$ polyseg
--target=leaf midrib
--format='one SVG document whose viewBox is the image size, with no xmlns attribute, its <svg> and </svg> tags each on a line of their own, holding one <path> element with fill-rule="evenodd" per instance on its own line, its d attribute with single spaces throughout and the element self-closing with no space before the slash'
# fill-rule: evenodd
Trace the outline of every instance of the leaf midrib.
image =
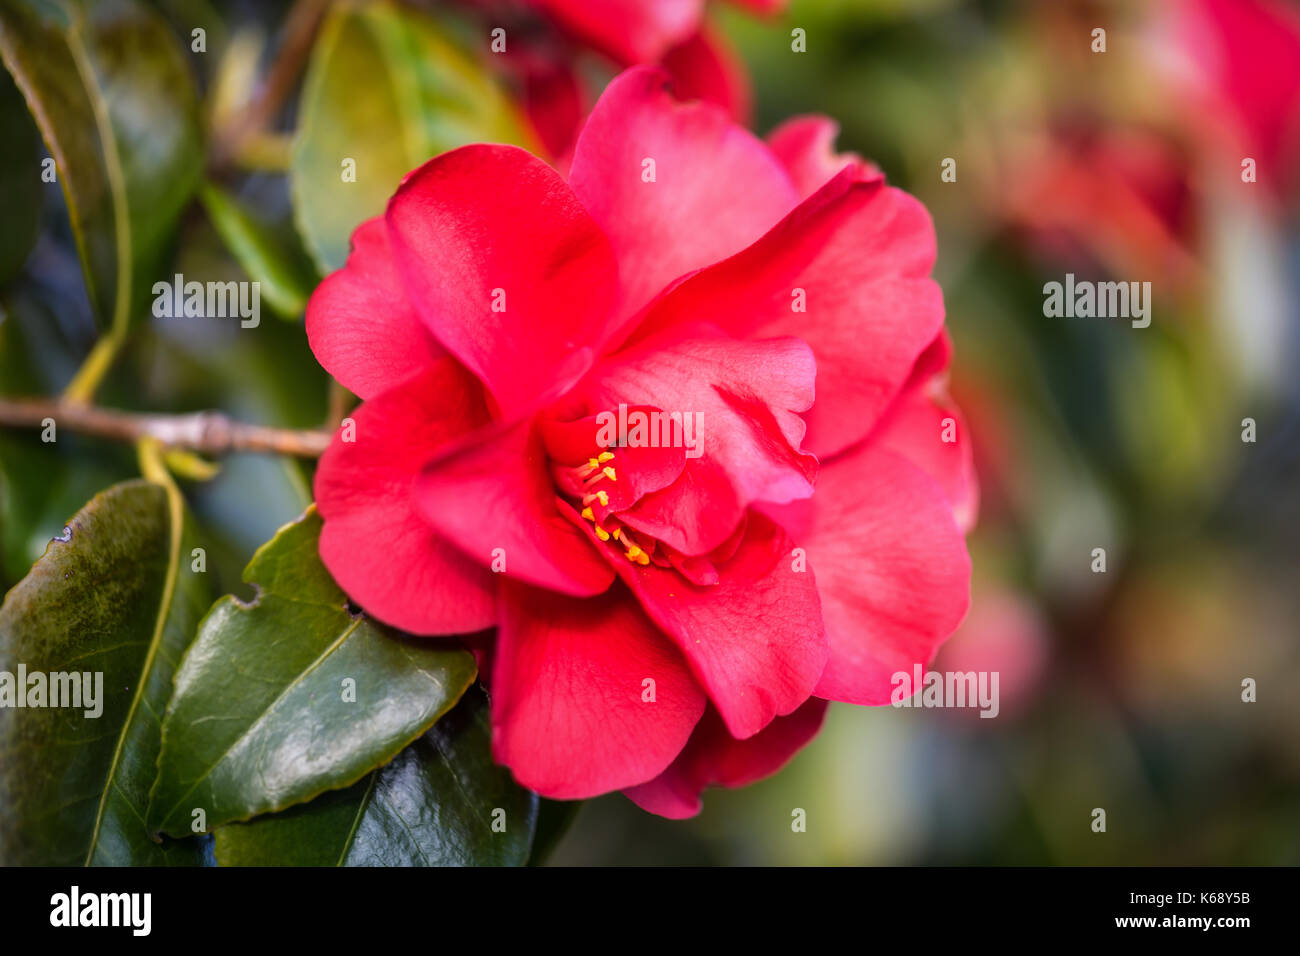
<svg viewBox="0 0 1300 956">
<path fill-rule="evenodd" d="M 300 684 L 346 641 L 362 622 L 365 618 L 359 618 L 351 621 L 343 633 L 324 649 L 312 663 L 298 674 L 282 690 L 257 716 L 223 751 L 203 772 L 196 776 L 190 786 L 158 820 L 158 825 L 164 829 L 175 811 L 226 758 L 229 754 L 269 717 L 284 700 L 288 694 Z"/>
<path fill-rule="evenodd" d="M 168 562 L 153 633 L 146 656 L 141 668 L 136 690 L 124 721 L 104 783 L 84 865 L 89 866 L 97 848 L 109 794 L 116 784 L 117 774 L 128 736 L 145 693 L 170 612 L 178 573 L 183 521 L 182 503 L 177 488 L 161 485 L 168 503 L 169 529 L 169 543 Z"/>
<path fill-rule="evenodd" d="M 335 867 L 346 866 L 345 861 L 353 846 L 362 821 L 370 803 L 381 769 L 376 769 L 370 773 L 367 788 L 360 801 L 351 827 L 345 839 Z"/>
</svg>

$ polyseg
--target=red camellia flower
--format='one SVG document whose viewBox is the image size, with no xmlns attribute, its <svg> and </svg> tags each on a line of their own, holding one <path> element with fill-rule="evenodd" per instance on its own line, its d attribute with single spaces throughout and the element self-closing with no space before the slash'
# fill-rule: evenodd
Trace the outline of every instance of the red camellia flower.
<svg viewBox="0 0 1300 956">
<path fill-rule="evenodd" d="M 928 661 L 967 609 L 970 570 L 963 534 L 973 517 L 976 493 L 964 431 L 941 386 L 950 355 L 939 288 L 929 277 L 936 248 L 927 212 L 858 158 L 832 154 L 833 124 L 817 117 L 790 121 L 763 144 L 713 105 L 675 103 L 659 70 L 642 66 L 613 80 L 577 139 L 568 179 L 518 147 L 478 144 L 443 154 L 408 175 L 382 215 L 357 228 L 347 266 L 323 281 L 308 305 L 307 332 L 318 360 L 361 398 L 353 442 L 338 437 L 321 460 L 315 483 L 323 560 L 349 595 L 375 617 L 417 635 L 495 633 L 475 642 L 491 697 L 494 755 L 523 784 L 551 798 L 584 798 L 620 788 L 645 809 L 674 818 L 695 814 L 705 785 L 742 785 L 776 770 L 819 729 L 827 699 L 877 705 L 889 700 L 891 675 Z"/>
</svg>

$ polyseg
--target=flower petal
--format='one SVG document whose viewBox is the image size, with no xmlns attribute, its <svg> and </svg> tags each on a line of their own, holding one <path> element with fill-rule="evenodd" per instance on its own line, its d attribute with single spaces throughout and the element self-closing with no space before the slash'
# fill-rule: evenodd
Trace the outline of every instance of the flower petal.
<svg viewBox="0 0 1300 956">
<path fill-rule="evenodd" d="M 783 529 L 761 514 L 751 513 L 743 540 L 731 558 L 715 562 L 719 580 L 713 585 L 693 585 L 672 568 L 635 564 L 615 552 L 622 550 L 611 542 L 602 546 L 612 555 L 614 568 L 632 590 L 648 614 L 683 651 L 692 669 L 734 736 L 745 738 L 757 733 L 777 716 L 793 712 L 809 697 L 825 666 L 827 650 L 816 581 L 810 569 L 796 570 L 791 543 Z"/>
<path fill-rule="evenodd" d="M 549 60 L 539 57 L 516 58 L 515 69 L 522 72 L 523 105 L 529 120 L 556 167 L 562 174 L 567 167 L 567 157 L 585 115 L 584 87 L 572 64 L 558 60 Z"/>
<path fill-rule="evenodd" d="M 838 123 L 828 117 L 817 115 L 807 115 L 792 118 L 784 122 L 768 134 L 766 142 L 786 167 L 803 198 L 811 196 L 844 168 L 856 162 L 863 162 L 855 154 L 838 154 L 833 147 L 839 130 Z"/>
<path fill-rule="evenodd" d="M 752 93 L 746 71 L 735 53 L 726 43 L 721 33 L 704 24 L 700 30 L 666 52 L 660 63 L 671 73 L 673 90 L 682 101 L 697 99 L 713 103 L 723 108 L 738 124 L 748 124 L 752 105 Z"/>
<path fill-rule="evenodd" d="M 856 165 L 842 171 L 766 235 L 744 251 L 685 280 L 656 303 L 634 335 L 638 339 L 684 323 L 707 320 L 738 337 L 796 335 L 808 342 L 816 356 L 818 400 L 809 413 L 807 447 L 821 458 L 832 455 L 865 436 L 906 381 L 917 358 L 936 337 L 943 322 L 942 291 L 928 276 L 935 255 L 935 237 L 928 214 L 917 200 L 885 185 Z"/>
<path fill-rule="evenodd" d="M 618 273 L 608 241 L 554 169 L 525 151 L 511 146 L 473 145 L 442 154 L 408 175 L 390 202 L 386 216 L 396 263 L 420 316 L 439 341 L 479 377 L 494 398 L 502 417 L 510 418 L 527 411 L 561 379 L 578 374 L 590 360 L 588 346 L 600 339 Z"/>
<path fill-rule="evenodd" d="M 788 716 L 778 717 L 757 734 L 743 740 L 733 738 L 713 707 L 707 710 L 680 756 L 660 775 L 647 783 L 623 790 L 625 795 L 644 810 L 673 819 L 682 819 L 696 815 L 701 807 L 701 793 L 706 786 L 717 785 L 732 788 L 745 786 L 774 773 L 787 763 L 820 730 L 828 704 L 825 700 L 811 698 Z"/>
<path fill-rule="evenodd" d="M 324 522 L 320 540 L 321 559 L 346 593 L 367 612 L 387 623 L 416 634 L 468 633 L 495 623 L 496 584 L 492 576 L 420 518 L 413 497 L 415 479 L 424 465 L 450 442 L 488 420 L 480 385 L 457 362 L 445 355 L 419 374 L 363 403 L 353 414 L 356 441 L 334 440 L 322 458 L 315 474 L 314 495 Z"/>
<path fill-rule="evenodd" d="M 893 452 L 867 443 L 823 467 L 813 500 L 763 509 L 783 524 L 816 566 L 830 653 L 815 695 L 858 704 L 881 704 L 889 701 L 891 675 L 931 661 L 938 647 L 960 623 L 969 603 L 970 563 L 963 536 L 957 528 L 943 490 L 923 471 Z"/>
<path fill-rule="evenodd" d="M 549 471 L 541 439 L 530 422 L 521 422 L 477 435 L 427 465 L 415 484 L 416 506 L 429 524 L 482 565 L 500 569 L 505 575 L 565 594 L 584 596 L 603 592 L 615 577 L 608 563 L 562 512 Z"/>
<path fill-rule="evenodd" d="M 973 462 L 973 452 L 966 425 L 958 408 L 947 397 L 937 382 L 932 381 L 930 387 L 906 389 L 885 414 L 867 442 L 897 453 L 925 471 L 941 486 L 953 510 L 953 517 L 963 534 L 973 528 L 978 511 L 979 488 Z"/>
<path fill-rule="evenodd" d="M 493 756 L 498 762 L 510 767 L 519 783 L 552 799 L 583 799 L 653 778 L 663 771 L 683 748 L 705 708 L 705 697 L 678 650 L 640 610 L 634 598 L 620 584 L 597 598 L 575 599 L 511 582 L 503 586 L 501 617 L 492 682 Z"/>
<path fill-rule="evenodd" d="M 430 365 L 445 353 L 414 311 L 393 263 L 386 227 L 382 216 L 362 223 L 353 233 L 351 251 L 344 267 L 323 279 L 307 304 L 305 323 L 310 346 L 319 363 L 344 386 L 366 400 Z"/>
<path fill-rule="evenodd" d="M 617 257 L 623 284 L 619 315 L 627 319 L 678 277 L 731 255 L 760 237 L 796 204 L 798 197 L 785 169 L 760 140 L 732 122 L 720 108 L 708 103 L 677 104 L 667 92 L 667 75 L 660 69 L 645 67 L 625 71 L 608 85 L 579 136 L 569 177 L 575 194 L 609 237 Z M 653 161 L 654 179 L 648 182 L 648 161 Z"/>
<path fill-rule="evenodd" d="M 687 460 L 685 447 L 662 443 L 662 426 L 654 437 L 658 444 L 622 443 L 617 413 L 610 412 L 569 421 L 547 418 L 538 419 L 539 431 L 551 462 L 556 484 L 565 494 L 576 498 L 596 489 L 606 491 L 608 504 L 593 504 L 600 518 L 612 511 L 624 511 L 645 495 L 669 486 L 682 472 Z M 640 439 L 649 442 L 644 423 L 664 422 L 664 412 L 652 406 L 634 406 L 627 409 L 628 434 L 636 436 L 636 425 L 642 424 Z M 581 476 L 594 457 L 606 449 L 611 456 L 605 464 L 615 469 L 616 480 L 592 479 L 591 475 Z"/>
<path fill-rule="evenodd" d="M 620 406 L 652 405 L 681 415 L 683 422 L 693 422 L 693 438 L 683 430 L 682 439 L 695 441 L 679 478 L 665 488 L 645 495 L 619 518 L 690 556 L 709 552 L 729 536 L 754 500 L 787 501 L 812 495 L 816 458 L 800 451 L 805 427 L 801 414 L 812 405 L 815 367 L 811 351 L 799 338 L 741 340 L 728 337 L 707 326 L 693 326 L 641 344 L 603 361 L 576 390 L 592 409 L 614 411 Z"/>
</svg>

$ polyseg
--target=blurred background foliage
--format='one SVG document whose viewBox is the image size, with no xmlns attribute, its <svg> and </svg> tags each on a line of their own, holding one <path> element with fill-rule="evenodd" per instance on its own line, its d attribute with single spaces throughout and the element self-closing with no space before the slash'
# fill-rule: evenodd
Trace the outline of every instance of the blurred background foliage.
<svg viewBox="0 0 1300 956">
<path fill-rule="evenodd" d="M 1300 154 L 1295 113 L 1265 109 L 1300 88 L 1299 67 L 1260 56 L 1241 83 L 1206 98 L 1212 62 L 1177 26 L 1190 3 L 970 0 L 793 0 L 787 11 L 766 19 L 717 3 L 710 16 L 748 65 L 759 132 L 796 113 L 828 113 L 841 123 L 840 147 L 870 158 L 930 208 L 939 237 L 938 273 L 957 350 L 952 386 L 974 436 L 984 502 L 971 545 L 975 570 L 973 610 L 935 666 L 1001 672 L 1001 714 L 832 707 L 822 734 L 778 776 L 739 792 L 711 791 L 699 818 L 679 824 L 645 815 L 617 794 L 585 804 L 554 856 L 555 863 L 1295 864 L 1300 861 L 1300 451 Z M 0 72 L 0 395 L 53 395 L 76 385 L 95 349 L 112 353 L 92 391 L 104 406 L 162 412 L 218 408 L 243 421 L 316 428 L 348 405 L 308 351 L 300 312 L 319 276 L 343 263 L 352 226 L 378 212 L 406 170 L 439 151 L 479 139 L 540 147 L 515 98 L 518 83 L 486 53 L 478 3 L 210 2 L 206 0 L 113 0 L 97 4 L 74 44 L 60 27 L 75 4 L 18 0 L 5 29 L 49 30 L 47 57 L 9 70 L 54 88 L 69 112 L 35 124 L 9 74 Z M 69 435 L 48 446 L 34 434 L 0 430 L 0 586 L 11 587 L 88 497 L 137 470 L 131 448 Z M 231 455 L 212 480 L 184 482 L 222 591 L 244 592 L 238 573 L 254 549 L 310 502 L 310 466 L 269 456 Z M 266 308 L 261 324 L 150 316 L 144 288 L 175 271 L 201 280 L 258 279 Z M 1042 286 L 1065 275 L 1153 283 L 1153 323 L 1143 330 L 1113 320 L 1044 318 Z M 62 151 L 60 184 L 41 182 L 41 157 Z M 340 189 L 340 151 L 368 173 Z M 1259 183 L 1241 182 L 1242 157 L 1259 159 Z M 597 60 L 581 67 L 598 85 L 613 69 Z M 1107 53 L 1089 51 L 1093 27 L 1107 28 Z M 121 229 L 135 237 L 129 264 L 119 263 Z M 791 53 L 790 31 L 807 30 L 808 53 Z M 87 109 L 99 139 L 74 138 Z M 791 809 L 807 810 L 807 833 L 791 832 Z M 1242 679 L 1258 681 L 1258 702 L 1242 703 Z M 1107 810 L 1107 833 L 1090 830 L 1094 807 Z M 1107 549 L 1107 573 L 1089 570 L 1096 547 Z M 956 159 L 957 182 L 940 180 L 943 159 Z M 1243 418 L 1256 421 L 1257 441 L 1242 442 Z M 73 79 L 100 84 L 99 98 L 78 90 Z"/>
</svg>

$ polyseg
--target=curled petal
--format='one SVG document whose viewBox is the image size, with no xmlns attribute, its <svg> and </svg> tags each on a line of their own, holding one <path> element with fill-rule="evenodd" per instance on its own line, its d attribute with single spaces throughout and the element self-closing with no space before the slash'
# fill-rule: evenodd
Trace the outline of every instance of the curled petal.
<svg viewBox="0 0 1300 956">
<path fill-rule="evenodd" d="M 608 241 L 555 170 L 523 150 L 509 146 L 474 145 L 444 153 L 409 174 L 389 204 L 386 218 L 396 264 L 419 315 L 441 344 L 479 377 L 494 399 L 501 418 L 514 418 L 529 411 L 562 380 L 578 375 L 591 360 L 590 345 L 600 339 L 618 275 Z"/>
<path fill-rule="evenodd" d="M 834 147 L 839 128 L 835 120 L 819 115 L 793 117 L 781 124 L 767 136 L 767 144 L 785 165 L 803 198 L 810 196 L 846 167 L 862 161 L 856 155 L 837 153 Z M 875 169 L 864 165 L 865 169 Z"/>
<path fill-rule="evenodd" d="M 495 622 L 496 586 L 492 576 L 420 516 L 414 498 L 414 483 L 424 465 L 450 443 L 487 421 L 486 407 L 477 381 L 446 355 L 419 374 L 363 403 L 353 414 L 354 442 L 336 438 L 322 458 L 315 474 L 315 498 L 324 522 L 319 545 L 323 562 L 349 596 L 376 618 L 413 633 L 430 635 L 473 632 Z"/>
<path fill-rule="evenodd" d="M 683 427 L 681 440 L 693 442 L 681 473 L 671 485 L 645 495 L 620 516 L 625 522 L 687 554 L 698 555 L 714 549 L 732 533 L 753 501 L 788 501 L 812 495 L 817 460 L 802 450 L 805 425 L 801 415 L 813 405 L 816 368 L 810 348 L 797 337 L 741 340 L 718 334 L 716 329 L 698 326 L 643 344 L 603 361 L 577 390 L 592 409 L 615 410 L 620 405 L 651 405 L 679 413 L 691 434 Z"/>
<path fill-rule="evenodd" d="M 306 310 L 305 326 L 310 345 L 319 363 L 342 384 L 365 400 L 372 397 L 432 364 L 445 353 L 417 315 L 407 296 L 394 264 L 383 217 L 377 217 L 358 226 L 352 237 L 352 247 L 345 267 L 324 278 L 311 297 Z"/>
<path fill-rule="evenodd" d="M 933 342 L 944 321 L 940 287 L 928 277 L 935 253 L 935 236 L 929 216 L 917 200 L 854 167 L 845 168 L 756 243 L 726 261 L 698 272 L 668 292 L 653 306 L 637 330 L 633 341 L 706 318 L 736 337 L 798 335 L 812 347 L 817 367 L 817 401 L 808 414 L 808 449 L 823 458 L 849 447 L 868 433 L 908 379 L 918 357 Z"/>
<path fill-rule="evenodd" d="M 791 714 L 775 719 L 759 733 L 743 740 L 733 737 L 715 710 L 710 708 L 700 722 L 683 752 L 662 774 L 647 783 L 624 790 L 625 795 L 643 809 L 667 818 L 680 819 L 697 815 L 701 806 L 701 793 L 707 786 L 741 787 L 773 774 L 788 762 L 794 754 L 813 738 L 821 727 L 827 706 L 827 701 L 811 698 Z"/>
<path fill-rule="evenodd" d="M 541 439 L 530 421 L 479 433 L 426 465 L 415 486 L 415 504 L 425 521 L 481 565 L 535 585 L 568 594 L 584 596 L 602 593 L 613 580 L 613 573 L 604 558 L 568 520 L 556 496 Z"/>
</svg>

